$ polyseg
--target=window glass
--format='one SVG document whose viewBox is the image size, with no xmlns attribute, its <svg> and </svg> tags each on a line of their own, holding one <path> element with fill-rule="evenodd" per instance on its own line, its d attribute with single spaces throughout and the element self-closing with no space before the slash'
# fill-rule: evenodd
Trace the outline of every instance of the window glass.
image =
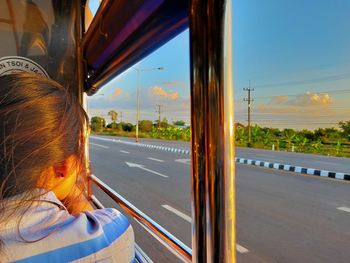
<svg viewBox="0 0 350 263">
<path fill-rule="evenodd" d="M 89 0 L 86 2 L 85 11 L 85 28 L 86 32 L 89 27 L 93 18 L 95 15 L 102 1 L 98 0 Z"/>
</svg>

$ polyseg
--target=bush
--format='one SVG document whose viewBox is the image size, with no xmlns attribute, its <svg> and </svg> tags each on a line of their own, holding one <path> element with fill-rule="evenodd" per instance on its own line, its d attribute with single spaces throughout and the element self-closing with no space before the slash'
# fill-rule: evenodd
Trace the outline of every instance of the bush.
<svg viewBox="0 0 350 263">
<path fill-rule="evenodd" d="M 106 127 L 111 129 L 114 130 L 122 130 L 122 125 L 120 123 L 112 122 L 113 123 L 109 123 Z"/>
<path fill-rule="evenodd" d="M 129 123 L 122 123 L 122 127 L 123 131 L 130 132 L 134 130 L 135 130 L 135 128 L 133 124 Z"/>
<path fill-rule="evenodd" d="M 149 120 L 142 120 L 140 121 L 139 122 L 139 131 L 144 132 L 151 132 L 151 131 L 153 127 L 153 122 Z"/>
<path fill-rule="evenodd" d="M 97 116 L 95 116 L 91 118 L 91 130 L 95 132 L 101 132 L 105 126 L 105 122 L 104 118 Z"/>
</svg>

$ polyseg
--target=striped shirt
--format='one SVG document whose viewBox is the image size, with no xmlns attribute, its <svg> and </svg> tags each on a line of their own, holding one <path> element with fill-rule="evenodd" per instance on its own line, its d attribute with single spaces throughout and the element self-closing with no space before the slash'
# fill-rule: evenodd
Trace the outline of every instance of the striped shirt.
<svg viewBox="0 0 350 263">
<path fill-rule="evenodd" d="M 118 210 L 108 208 L 85 212 L 72 216 L 52 192 L 48 193 L 42 196 L 25 212 L 28 207 L 20 207 L 15 216 L 11 216 L 6 222 L 0 224 L 0 238 L 4 243 L 0 257 L 0 262 L 98 262 L 102 263 L 113 262 L 133 262 L 135 253 L 134 248 L 134 235 L 132 227 L 125 216 L 124 217 Z M 6 202 L 6 207 L 11 207 L 19 198 L 12 198 Z M 17 216 L 23 214 L 24 213 L 23 217 Z"/>
</svg>

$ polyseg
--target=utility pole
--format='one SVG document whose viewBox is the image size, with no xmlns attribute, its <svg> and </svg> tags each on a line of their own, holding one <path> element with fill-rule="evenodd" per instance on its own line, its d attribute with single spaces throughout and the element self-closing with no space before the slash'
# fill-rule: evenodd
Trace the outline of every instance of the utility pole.
<svg viewBox="0 0 350 263">
<path fill-rule="evenodd" d="M 163 105 L 157 104 L 156 105 L 158 108 L 157 112 L 158 114 L 158 129 L 160 129 L 161 120 L 161 116 L 162 110 L 161 112 L 161 107 L 163 107 Z"/>
<path fill-rule="evenodd" d="M 121 110 L 120 115 L 120 121 L 122 124 L 123 120 L 123 112 Z"/>
<path fill-rule="evenodd" d="M 255 101 L 253 100 L 255 99 L 251 99 L 251 91 L 254 91 L 254 88 L 251 88 L 250 85 L 250 80 L 249 82 L 249 86 L 248 88 L 244 88 L 243 90 L 248 92 L 248 97 L 243 99 L 245 101 L 247 101 L 248 107 L 248 141 L 247 146 L 250 147 L 251 147 L 251 102 Z"/>
<path fill-rule="evenodd" d="M 137 144 L 139 142 L 139 138 L 138 134 L 139 128 L 140 110 L 140 76 L 141 72 L 148 71 L 160 70 L 164 70 L 164 67 L 152 68 L 146 69 L 142 69 L 134 67 L 133 68 L 137 73 L 137 96 L 136 115 L 136 121 L 135 140 Z"/>
</svg>

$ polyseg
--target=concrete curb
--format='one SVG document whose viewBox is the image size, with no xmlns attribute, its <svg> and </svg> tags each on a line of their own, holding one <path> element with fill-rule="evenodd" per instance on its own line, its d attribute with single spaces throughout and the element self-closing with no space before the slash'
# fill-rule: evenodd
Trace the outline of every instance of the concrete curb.
<svg viewBox="0 0 350 263">
<path fill-rule="evenodd" d="M 347 174 L 338 172 L 334 172 L 325 170 L 321 170 L 312 168 L 308 168 L 297 166 L 285 164 L 275 163 L 242 158 L 234 158 L 237 163 L 263 167 L 272 169 L 293 172 L 310 175 L 325 177 L 337 179 L 342 180 L 350 181 L 350 174 Z M 190 150 L 179 149 L 175 148 L 156 145 L 139 143 L 124 141 L 117 139 L 113 139 L 91 136 L 89 136 L 95 139 L 105 141 L 109 141 L 141 147 L 153 149 L 181 154 L 190 155 Z"/>
<path fill-rule="evenodd" d="M 282 170 L 286 171 L 299 173 L 304 174 L 313 175 L 317 176 L 333 178 L 337 179 L 350 181 L 350 174 L 348 174 L 337 172 L 328 171 L 324 170 L 320 170 L 312 168 L 307 168 L 303 167 L 284 164 L 267 162 L 265 161 L 261 161 L 242 158 L 235 158 L 235 161 L 238 163 L 251 165 L 274 169 L 278 170 Z"/>
<path fill-rule="evenodd" d="M 124 141 L 117 139 L 102 138 L 100 137 L 90 136 L 90 137 L 98 140 L 107 141 L 113 141 L 113 142 L 125 144 L 132 145 L 140 147 L 155 149 L 163 151 L 165 151 L 182 154 L 189 155 L 190 155 L 190 151 L 188 150 L 181 149 L 170 147 L 161 146 L 157 145 L 147 144 L 132 142 Z"/>
</svg>

